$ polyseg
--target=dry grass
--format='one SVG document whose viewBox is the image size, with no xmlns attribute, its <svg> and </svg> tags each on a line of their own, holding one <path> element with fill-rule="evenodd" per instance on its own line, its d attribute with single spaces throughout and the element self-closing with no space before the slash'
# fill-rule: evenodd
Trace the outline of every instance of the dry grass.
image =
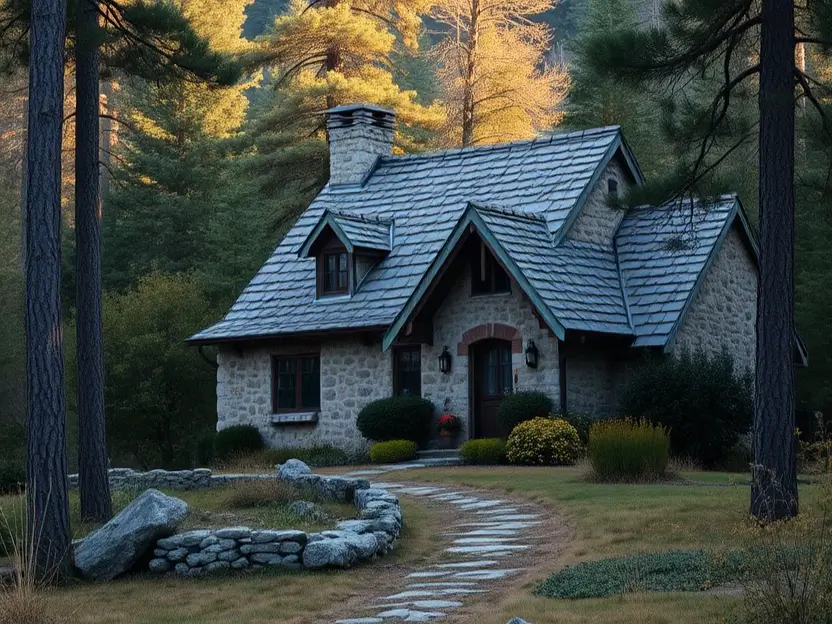
<svg viewBox="0 0 832 624">
<path fill-rule="evenodd" d="M 29 524 L 24 495 L 13 496 L 18 501 L 9 515 L 0 507 L 0 524 L 3 529 L 0 533 L 1 549 L 9 554 L 11 574 L 0 579 L 0 624 L 62 624 L 65 619 L 56 615 L 59 611 L 51 606 L 46 599 L 43 588 L 35 582 L 34 555 L 38 546 L 38 539 L 30 537 L 28 530 Z"/>
</svg>

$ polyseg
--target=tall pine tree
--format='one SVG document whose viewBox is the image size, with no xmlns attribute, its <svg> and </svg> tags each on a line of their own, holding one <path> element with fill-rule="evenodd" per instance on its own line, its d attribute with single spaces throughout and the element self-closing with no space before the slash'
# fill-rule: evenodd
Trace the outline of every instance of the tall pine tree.
<svg viewBox="0 0 832 624">
<path fill-rule="evenodd" d="M 753 439 L 755 455 L 751 499 L 751 513 L 765 522 L 795 515 L 798 511 L 794 430 L 795 414 L 794 359 L 795 113 L 796 92 L 802 92 L 813 105 L 818 101 L 812 88 L 819 82 L 795 63 L 795 46 L 811 42 L 828 49 L 832 43 L 832 4 L 827 0 L 810 0 L 800 5 L 801 19 L 796 28 L 794 4 L 789 0 L 685 0 L 663 6 L 662 25 L 649 30 L 633 29 L 594 37 L 589 47 L 589 58 L 598 71 L 610 70 L 620 77 L 680 90 L 705 73 L 713 89 L 704 106 L 686 105 L 679 123 L 669 128 L 675 135 L 670 138 L 695 144 L 695 157 L 682 162 L 674 174 L 644 190 L 657 201 L 696 193 L 708 196 L 725 184 L 720 178 L 720 166 L 731 153 L 743 147 L 755 132 L 759 155 L 760 261 L 757 315 L 757 347 L 755 413 Z M 742 106 L 752 91 L 757 95 L 757 119 L 748 124 Z M 825 111 L 819 104 L 816 108 L 825 121 Z"/>
</svg>

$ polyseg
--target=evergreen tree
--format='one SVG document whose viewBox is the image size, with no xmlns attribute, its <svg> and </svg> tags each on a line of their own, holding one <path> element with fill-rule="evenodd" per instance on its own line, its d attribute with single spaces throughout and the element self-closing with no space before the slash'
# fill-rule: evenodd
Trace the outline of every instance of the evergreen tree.
<svg viewBox="0 0 832 624">
<path fill-rule="evenodd" d="M 795 89 L 799 89 L 812 104 L 818 103 L 811 84 L 819 82 L 795 64 L 795 45 L 811 41 L 827 48 L 832 40 L 832 7 L 827 0 L 811 0 L 801 5 L 801 20 L 795 28 L 795 4 L 781 0 L 687 0 L 665 5 L 660 26 L 649 30 L 632 29 L 592 38 L 587 55 L 598 72 L 608 68 L 618 76 L 683 90 L 693 79 L 704 74 L 711 79 L 702 85 L 714 87 L 705 106 L 699 107 L 700 97 L 682 107 L 679 122 L 669 128 L 673 139 L 695 145 L 695 157 L 682 163 L 670 176 L 637 192 L 639 200 L 651 195 L 654 202 L 695 193 L 707 196 L 724 185 L 719 167 L 731 153 L 745 146 L 755 133 L 759 152 L 760 259 L 757 321 L 758 330 L 754 431 L 754 461 L 751 513 L 765 522 L 797 514 L 798 508 L 794 430 L 795 417 L 794 358 Z M 757 119 L 749 122 L 744 105 L 755 90 L 758 102 Z M 823 106 L 816 106 L 825 120 Z"/>
<path fill-rule="evenodd" d="M 545 66 L 544 56 L 551 42 L 551 31 L 545 23 L 532 21 L 531 17 L 553 8 L 553 0 L 432 0 L 431 17 L 446 27 L 445 35 L 435 50 L 440 63 L 439 76 L 444 88 L 444 101 L 448 112 L 450 136 L 454 142 L 463 146 L 528 138 L 540 129 L 547 129 L 561 120 L 560 104 L 566 93 L 568 80 L 564 70 L 556 65 Z"/>
<path fill-rule="evenodd" d="M 27 151 L 28 168 L 27 211 L 26 315 L 28 420 L 27 425 L 27 469 L 28 533 L 36 580 L 62 580 L 71 570 L 69 508 L 67 488 L 66 429 L 60 294 L 60 217 L 61 127 L 63 116 L 64 45 L 66 22 L 66 6 L 62 0 L 34 0 L 30 30 L 29 121 L 37 121 L 37 132 L 29 132 Z"/>
</svg>

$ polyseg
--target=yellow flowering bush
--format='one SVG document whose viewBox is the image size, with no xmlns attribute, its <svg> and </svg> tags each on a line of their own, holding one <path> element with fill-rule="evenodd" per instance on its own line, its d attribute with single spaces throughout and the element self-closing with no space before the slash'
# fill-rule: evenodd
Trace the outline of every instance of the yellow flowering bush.
<svg viewBox="0 0 832 624">
<path fill-rule="evenodd" d="M 565 420 L 541 417 L 536 418 L 520 423 L 512 430 L 506 445 L 507 458 L 510 463 L 528 465 L 571 465 L 575 463 L 581 452 L 581 444 L 577 430 Z"/>
</svg>

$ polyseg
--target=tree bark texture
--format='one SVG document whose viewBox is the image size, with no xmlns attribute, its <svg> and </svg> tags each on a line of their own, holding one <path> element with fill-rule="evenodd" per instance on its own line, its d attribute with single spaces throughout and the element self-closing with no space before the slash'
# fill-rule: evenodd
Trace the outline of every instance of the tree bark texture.
<svg viewBox="0 0 832 624">
<path fill-rule="evenodd" d="M 474 84 L 477 68 L 477 57 L 479 50 L 479 21 L 480 5 L 479 0 L 472 0 L 470 27 L 465 74 L 462 115 L 462 146 L 467 147 L 473 145 L 474 139 L 475 113 L 475 103 Z"/>
<path fill-rule="evenodd" d="M 76 80 L 76 181 L 75 188 L 76 234 L 77 384 L 79 433 L 78 453 L 81 514 L 84 519 L 105 522 L 112 517 L 112 509 L 107 471 L 108 467 L 105 426 L 101 267 L 99 137 L 99 84 L 98 13 L 97 0 L 80 0 L 77 27 Z"/>
<path fill-rule="evenodd" d="M 798 496 L 796 476 L 794 368 L 794 239 L 795 235 L 794 152 L 795 139 L 794 78 L 795 47 L 794 34 L 794 9 L 792 0 L 763 0 L 762 7 L 759 108 L 760 112 L 760 271 L 758 293 L 756 383 L 753 438 L 755 455 L 751 499 L 751 513 L 761 521 L 768 522 L 795 515 L 798 511 Z"/>
<path fill-rule="evenodd" d="M 30 43 L 27 162 L 28 166 L 27 203 L 26 314 L 28 415 L 27 438 L 28 455 L 27 474 L 28 534 L 34 554 L 34 571 L 37 580 L 60 580 L 69 572 L 71 539 L 68 508 L 63 345 L 60 292 L 61 280 L 60 228 L 61 158 L 61 129 L 63 112 L 66 0 L 33 0 L 29 35 Z"/>
</svg>

